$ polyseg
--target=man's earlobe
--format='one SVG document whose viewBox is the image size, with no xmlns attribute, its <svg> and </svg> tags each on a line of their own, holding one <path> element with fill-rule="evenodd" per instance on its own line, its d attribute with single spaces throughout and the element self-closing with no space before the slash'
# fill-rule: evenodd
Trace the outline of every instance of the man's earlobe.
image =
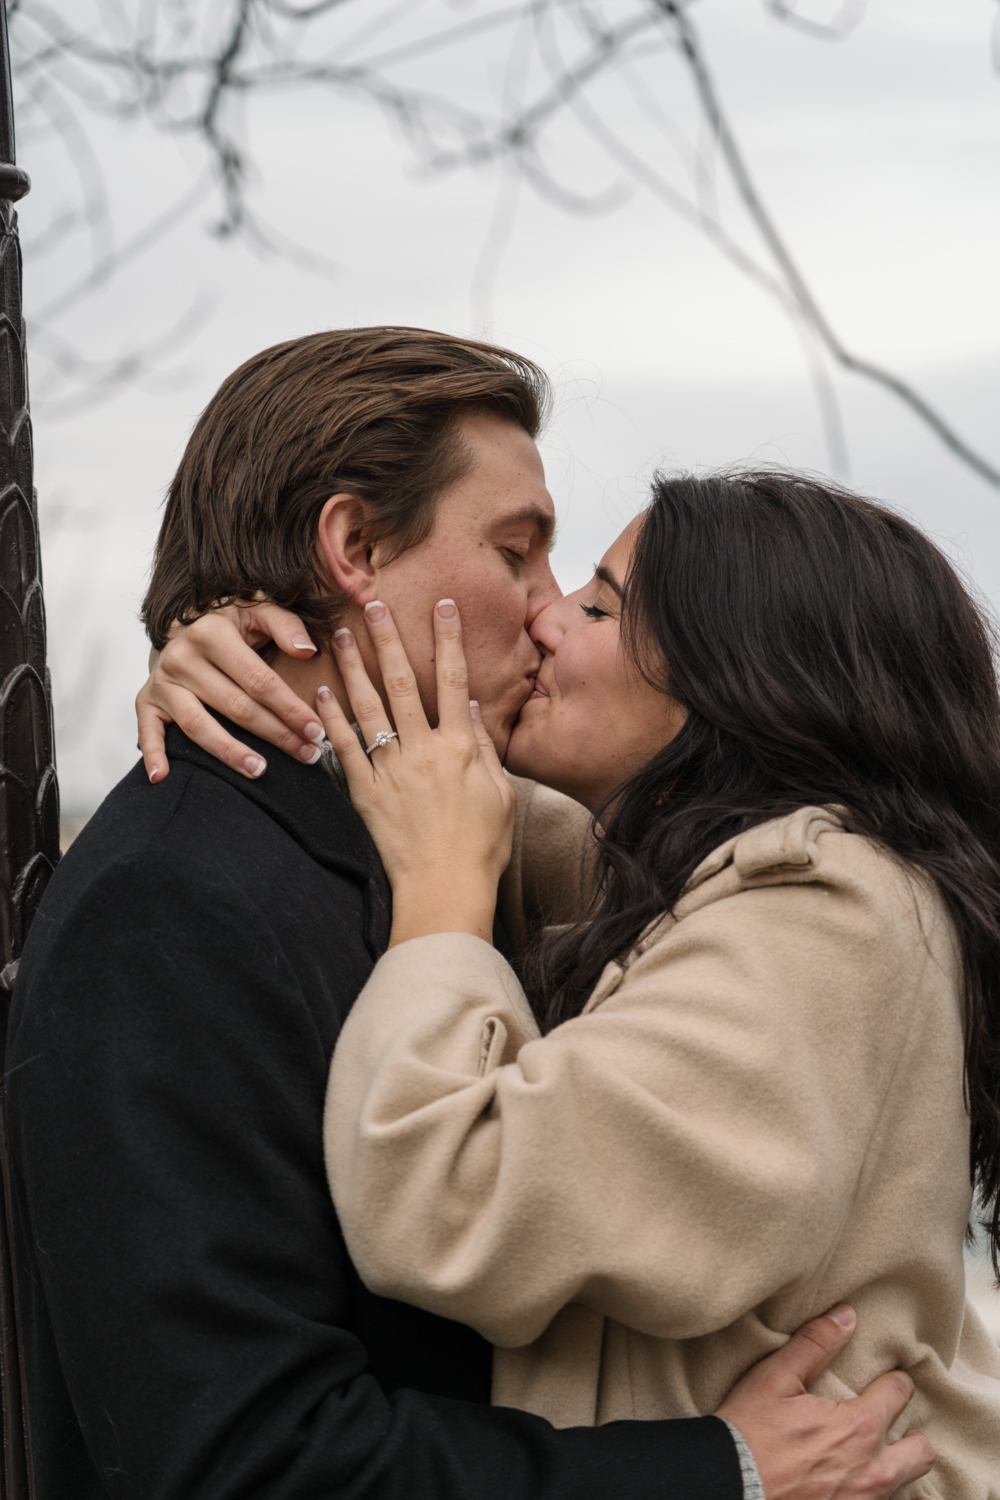
<svg viewBox="0 0 1000 1500">
<path fill-rule="evenodd" d="M 348 595 L 353 603 L 361 607 L 375 596 L 376 569 L 373 561 L 374 549 L 367 532 L 369 518 L 367 506 L 361 498 L 351 493 L 337 493 L 328 500 L 321 511 L 317 527 L 316 542 L 317 560 L 328 581 L 334 588 Z"/>
</svg>

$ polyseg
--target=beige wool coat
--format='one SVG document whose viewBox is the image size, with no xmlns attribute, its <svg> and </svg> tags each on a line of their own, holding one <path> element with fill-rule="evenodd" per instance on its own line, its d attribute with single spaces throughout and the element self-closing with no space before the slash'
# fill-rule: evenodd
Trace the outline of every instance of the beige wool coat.
<svg viewBox="0 0 1000 1500">
<path fill-rule="evenodd" d="M 675 912 L 648 932 L 624 966 L 609 963 L 583 1014 L 541 1038 L 515 974 L 494 948 L 464 933 L 423 937 L 392 948 L 379 962 L 347 1021 L 333 1061 L 324 1125 L 329 1178 L 351 1255 L 370 1288 L 471 1325 L 495 1344 L 494 1402 L 536 1412 L 559 1426 L 705 1414 L 713 1411 L 741 1374 L 803 1322 L 841 1299 L 858 1310 L 856 1337 L 815 1389 L 842 1399 L 894 1366 L 911 1372 L 917 1392 L 897 1432 L 919 1425 L 938 1450 L 933 1474 L 902 1493 L 941 1500 L 996 1500 L 1000 1495 L 1000 1353 L 964 1297 L 963 1238 L 971 1210 L 958 955 L 953 927 L 934 885 L 844 826 L 833 811 L 810 807 L 751 830 L 716 849 L 695 872 Z M 559 795 L 520 781 L 515 851 L 501 900 L 508 929 L 523 944 L 540 923 L 566 918 L 586 877 L 587 815 Z"/>
</svg>

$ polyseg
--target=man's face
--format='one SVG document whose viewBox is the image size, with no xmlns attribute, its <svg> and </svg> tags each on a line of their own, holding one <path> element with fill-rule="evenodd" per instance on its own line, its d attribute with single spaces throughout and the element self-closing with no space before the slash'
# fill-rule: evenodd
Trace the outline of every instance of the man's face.
<svg viewBox="0 0 1000 1500">
<path fill-rule="evenodd" d="M 531 691 L 541 655 L 527 633 L 538 611 L 561 595 L 547 557 L 555 522 L 553 503 L 545 485 L 542 463 L 534 442 L 521 428 L 487 413 L 472 413 L 460 419 L 459 429 L 474 458 L 468 474 L 442 493 L 436 504 L 434 525 L 428 539 L 379 568 L 377 548 L 372 561 L 377 570 L 376 593 L 391 609 L 416 674 L 426 712 L 436 721 L 436 697 L 432 611 L 439 598 L 454 598 L 461 614 L 471 694 L 480 703 L 485 723 L 503 757 L 515 718 Z M 370 667 L 375 666 L 363 625 L 356 633 Z"/>
</svg>

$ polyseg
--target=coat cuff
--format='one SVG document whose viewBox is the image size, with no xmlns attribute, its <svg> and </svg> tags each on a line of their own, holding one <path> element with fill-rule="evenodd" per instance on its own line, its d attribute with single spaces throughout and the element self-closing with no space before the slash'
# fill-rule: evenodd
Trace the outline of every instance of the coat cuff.
<svg viewBox="0 0 1000 1500">
<path fill-rule="evenodd" d="M 750 1449 L 744 1437 L 735 1425 L 727 1419 L 723 1419 L 735 1442 L 743 1481 L 743 1500 L 765 1500 L 765 1495 L 759 1471 Z"/>
</svg>

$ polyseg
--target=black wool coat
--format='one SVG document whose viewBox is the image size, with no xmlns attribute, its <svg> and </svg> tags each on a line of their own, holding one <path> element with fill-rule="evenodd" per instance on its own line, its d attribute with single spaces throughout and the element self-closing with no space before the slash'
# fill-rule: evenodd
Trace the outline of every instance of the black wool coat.
<svg viewBox="0 0 1000 1500">
<path fill-rule="evenodd" d="M 272 752 L 266 776 L 250 783 L 213 760 L 171 728 L 169 778 L 151 787 L 140 764 L 116 787 L 61 861 L 26 944 L 13 1001 L 7 1052 L 7 1126 L 13 1169 L 18 1291 L 38 1500 L 605 1500 L 738 1500 L 743 1491 L 729 1430 L 715 1418 L 558 1431 L 531 1415 L 489 1407 L 490 1348 L 469 1329 L 368 1293 L 349 1261 L 327 1188 L 322 1153 L 321 1116 L 330 1059 L 340 1026 L 389 937 L 389 890 L 374 847 L 354 808 L 324 773 Z"/>
</svg>

